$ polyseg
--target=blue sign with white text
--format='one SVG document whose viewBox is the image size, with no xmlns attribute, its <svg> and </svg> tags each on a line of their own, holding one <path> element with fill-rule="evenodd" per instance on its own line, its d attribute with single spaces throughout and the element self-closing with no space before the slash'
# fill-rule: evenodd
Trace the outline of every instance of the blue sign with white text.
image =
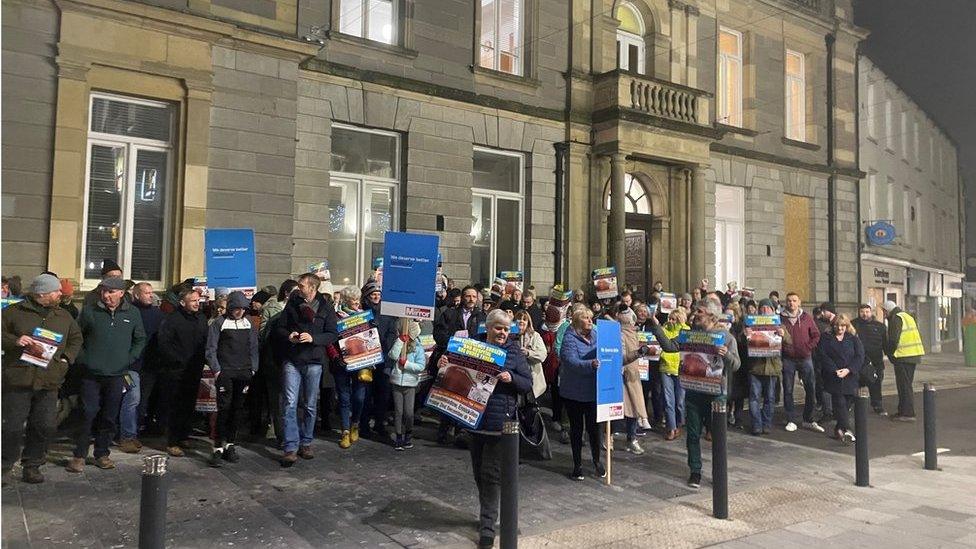
<svg viewBox="0 0 976 549">
<path fill-rule="evenodd" d="M 437 272 L 437 265 L 439 238 L 435 235 L 394 232 L 385 232 L 383 264 L 383 280 L 381 314 L 398 317 L 414 318 L 420 320 L 433 320 L 435 299 L 435 283 Z"/>
<path fill-rule="evenodd" d="M 601 319 L 597 321 L 596 331 L 597 355 L 600 365 L 597 371 L 596 380 L 597 392 L 596 396 L 597 412 L 597 422 L 603 422 L 623 418 L 623 374 L 621 328 L 619 322 Z"/>
<path fill-rule="evenodd" d="M 205 229 L 205 264 L 208 288 L 224 287 L 230 290 L 253 291 L 256 286 L 256 258 L 253 229 L 243 228 L 239 229 Z"/>
</svg>

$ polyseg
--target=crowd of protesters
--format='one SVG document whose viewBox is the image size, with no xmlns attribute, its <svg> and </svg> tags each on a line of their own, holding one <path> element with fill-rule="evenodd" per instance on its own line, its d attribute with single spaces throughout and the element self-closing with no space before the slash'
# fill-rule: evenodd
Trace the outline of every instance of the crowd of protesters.
<svg viewBox="0 0 976 549">
<path fill-rule="evenodd" d="M 872 306 L 862 305 L 853 321 L 825 302 L 808 313 L 796 292 L 759 299 L 748 290 L 708 291 L 707 282 L 677 297 L 673 311 L 659 312 L 663 285 L 657 283 L 645 297 L 624 288 L 615 299 L 593 299 L 592 287 L 577 289 L 568 307 L 550 307 L 546 294 L 478 285 L 456 288 L 444 278 L 433 322 L 404 321 L 381 314 L 382 288 L 372 277 L 362 288 L 336 288 L 319 274 L 307 273 L 252 294 L 215 290 L 208 300 L 190 279 L 159 293 L 150 283 L 123 281 L 121 266 L 106 259 L 101 280 L 77 308 L 71 282 L 49 272 L 36 276 L 24 290 L 19 279 L 4 279 L 3 344 L 3 465 L 5 474 L 20 459 L 25 482 L 44 482 L 40 470 L 65 408 L 74 408 L 73 453 L 65 469 L 79 474 L 88 463 L 102 469 L 115 468 L 110 455 L 113 444 L 122 452 L 139 453 L 145 440 L 156 439 L 171 457 L 185 457 L 195 426 L 212 438 L 207 460 L 215 468 L 239 460 L 236 446 L 243 433 L 276 439 L 282 467 L 313 458 L 316 432 L 337 430 L 339 448 L 348 449 L 363 437 L 388 444 L 397 452 L 413 448 L 413 428 L 422 420 L 416 411 L 447 358 L 443 355 L 452 336 L 476 337 L 505 349 L 508 357 L 478 430 L 472 431 L 441 415 L 435 442 L 468 447 L 482 503 L 481 544 L 493 541 L 497 507 L 500 457 L 497 433 L 524 399 L 546 403 L 552 414 L 547 427 L 554 438 L 572 446 L 573 480 L 584 480 L 582 457 L 585 431 L 595 478 L 607 475 L 596 418 L 596 319 L 613 319 L 621 324 L 625 418 L 616 428 L 626 439 L 626 451 L 642 455 L 641 438 L 655 432 L 666 442 L 685 437 L 692 488 L 701 485 L 701 438 L 707 439 L 713 399 L 728 398 L 730 425 L 760 437 L 773 429 L 773 407 L 782 398 L 785 430 L 826 431 L 821 425 L 833 421 L 832 437 L 850 443 L 849 407 L 859 387 L 868 387 L 875 412 L 885 416 L 880 389 L 887 355 L 895 370 L 899 396 L 896 421 L 913 421 L 912 377 L 923 350 L 914 318 L 889 301 L 883 304 L 888 326 L 874 318 Z M 721 331 L 727 336 L 720 350 L 728 392 L 718 397 L 684 389 L 680 380 L 682 363 L 676 338 L 683 330 Z M 383 364 L 349 373 L 338 344 L 337 321 L 365 310 L 372 311 L 383 352 Z M 744 319 L 753 314 L 779 315 L 782 354 L 774 357 L 748 357 Z M 48 364 L 39 366 L 24 359 L 39 343 L 38 328 L 58 334 Z M 637 332 L 651 332 L 662 350 L 643 381 L 637 366 L 650 352 Z M 213 377 L 217 412 L 196 413 L 202 381 Z M 797 410 L 794 396 L 797 376 L 804 389 L 803 410 Z M 422 334 L 432 334 L 434 347 L 425 351 Z"/>
</svg>

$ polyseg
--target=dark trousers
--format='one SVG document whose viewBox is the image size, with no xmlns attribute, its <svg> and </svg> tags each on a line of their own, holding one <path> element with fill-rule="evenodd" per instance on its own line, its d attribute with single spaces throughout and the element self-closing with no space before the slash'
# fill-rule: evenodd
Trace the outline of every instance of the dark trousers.
<svg viewBox="0 0 976 549">
<path fill-rule="evenodd" d="M 876 381 L 867 385 L 869 392 L 871 405 L 874 410 L 879 411 L 883 409 L 882 398 L 882 385 L 884 377 L 884 367 L 883 356 L 879 354 L 875 356 L 865 356 L 865 365 L 870 364 L 873 368 L 877 376 Z"/>
<path fill-rule="evenodd" d="M 642 389 L 646 398 L 649 393 L 651 408 L 650 412 L 651 423 L 656 424 L 664 420 L 664 409 L 665 405 L 659 368 L 649 368 L 649 381 L 641 381 Z"/>
<path fill-rule="evenodd" d="M 216 434 L 214 447 L 218 448 L 227 443 L 234 443 L 237 439 L 237 433 L 243 420 L 246 397 L 250 392 L 245 393 L 251 381 L 250 372 L 240 374 L 236 373 L 223 373 L 216 378 L 217 402 Z"/>
<path fill-rule="evenodd" d="M 165 426 L 168 412 L 168 395 L 163 395 L 159 389 L 161 376 L 159 372 L 154 370 L 144 369 L 140 374 L 140 392 L 141 396 L 137 411 L 139 425 L 140 429 L 146 427 L 148 423 L 155 423 L 160 426 Z"/>
<path fill-rule="evenodd" d="M 803 383 L 805 393 L 802 420 L 806 422 L 812 422 L 815 402 L 815 377 L 813 364 L 811 358 L 795 359 L 783 357 L 782 361 L 783 365 L 783 397 L 784 409 L 788 422 L 795 422 L 797 418 L 794 409 L 794 387 L 797 374 L 799 375 Z"/>
<path fill-rule="evenodd" d="M 850 430 L 850 422 L 849 415 L 850 407 L 856 397 L 853 395 L 848 395 L 837 392 L 838 393 L 830 393 L 833 410 L 834 419 L 836 420 L 836 429 L 843 431 Z"/>
<path fill-rule="evenodd" d="M 900 360 L 892 360 L 892 365 L 894 370 L 898 395 L 898 414 L 907 417 L 915 417 L 913 389 L 912 387 L 916 365 L 911 363 Z"/>
<path fill-rule="evenodd" d="M 260 390 L 249 390 L 245 395 L 245 405 L 250 435 L 263 437 L 267 431 L 269 403 L 266 391 Z M 253 384 L 256 387 L 264 387 L 265 383 L 263 379 L 266 374 L 263 370 L 259 369 L 248 382 L 248 386 Z"/>
<path fill-rule="evenodd" d="M 502 442 L 502 436 L 477 433 L 472 433 L 470 447 L 473 474 L 478 490 L 480 507 L 479 528 L 479 536 L 495 538 L 495 525 L 498 519 L 500 503 L 500 474 Z"/>
<path fill-rule="evenodd" d="M 84 416 L 76 438 L 76 445 L 73 455 L 77 458 L 86 458 L 92 434 L 94 431 L 95 439 L 93 455 L 95 459 L 110 455 L 109 446 L 115 433 L 123 394 L 123 381 L 121 376 L 109 377 L 85 376 L 81 381 L 81 395 Z"/>
<path fill-rule="evenodd" d="M 203 367 L 199 368 L 190 368 L 177 375 L 168 375 L 164 377 L 163 395 L 169 397 L 169 419 L 167 429 L 167 444 L 172 447 L 182 441 L 188 439 L 192 432 L 192 424 L 196 401 L 198 396 Z"/>
<path fill-rule="evenodd" d="M 558 381 L 558 376 L 556 376 L 553 381 L 553 382 L 548 385 L 550 391 L 552 411 L 552 420 L 557 423 L 561 423 L 563 408 L 563 401 L 559 394 Z"/>
<path fill-rule="evenodd" d="M 570 399 L 564 397 L 563 404 L 569 418 L 570 428 L 570 440 L 574 464 L 574 468 L 580 469 L 582 461 L 582 439 L 584 427 L 587 431 L 591 452 L 591 456 L 595 464 L 600 462 L 600 455 L 601 449 L 599 435 L 596 420 L 596 402 L 582 402 Z"/>
<path fill-rule="evenodd" d="M 685 398 L 685 407 L 686 421 L 685 425 L 686 433 L 687 462 L 692 473 L 701 473 L 702 467 L 701 447 L 700 440 L 703 431 L 708 430 L 711 420 L 711 408 L 714 396 L 696 392 L 688 391 Z"/>
<path fill-rule="evenodd" d="M 44 464 L 49 443 L 56 433 L 56 424 L 58 397 L 58 390 L 35 390 L 27 388 L 5 388 L 2 393 L 2 457 L 2 467 L 4 474 L 9 470 L 19 458 L 24 468 L 37 467 Z"/>
<path fill-rule="evenodd" d="M 283 422 L 282 380 L 282 369 L 280 364 L 272 361 L 269 364 L 260 366 L 264 371 L 264 389 L 267 394 L 267 399 L 269 408 L 269 418 L 279 445 L 283 442 L 283 435 L 284 431 Z"/>
<path fill-rule="evenodd" d="M 381 433 L 385 431 L 385 423 L 391 400 L 391 386 L 388 375 L 378 369 L 373 371 L 373 381 L 368 385 L 364 408 L 360 421 L 360 431 L 369 433 L 369 418 L 374 420 L 374 430 Z"/>
</svg>

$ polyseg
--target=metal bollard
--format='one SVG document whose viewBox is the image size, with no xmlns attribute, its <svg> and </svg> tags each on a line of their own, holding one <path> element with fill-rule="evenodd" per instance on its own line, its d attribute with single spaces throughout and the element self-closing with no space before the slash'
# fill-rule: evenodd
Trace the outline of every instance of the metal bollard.
<svg viewBox="0 0 976 549">
<path fill-rule="evenodd" d="M 930 383 L 925 383 L 923 394 L 924 432 L 924 469 L 929 470 L 938 470 L 938 464 L 937 445 L 936 430 L 936 404 L 935 400 L 936 392 L 934 386 Z"/>
<path fill-rule="evenodd" d="M 139 549 L 163 549 L 165 545 L 165 529 L 166 521 L 168 478 L 166 472 L 168 457 L 161 454 L 145 457 L 142 475 L 139 523 Z"/>
<path fill-rule="evenodd" d="M 869 398 L 864 388 L 861 388 L 858 395 L 855 400 L 855 439 L 856 476 L 855 485 L 859 487 L 866 487 L 870 486 L 869 471 L 868 429 L 867 426 L 868 418 Z"/>
<path fill-rule="evenodd" d="M 519 453 L 519 421 L 509 421 L 504 423 L 503 428 L 501 447 L 502 459 L 501 467 L 500 514 L 500 549 L 516 549 L 518 544 L 518 475 Z"/>
<path fill-rule="evenodd" d="M 727 439 L 727 409 L 725 401 L 712 401 L 712 418 L 711 425 L 712 447 L 712 479 L 713 517 L 721 519 L 727 519 L 729 515 L 728 506 Z"/>
</svg>

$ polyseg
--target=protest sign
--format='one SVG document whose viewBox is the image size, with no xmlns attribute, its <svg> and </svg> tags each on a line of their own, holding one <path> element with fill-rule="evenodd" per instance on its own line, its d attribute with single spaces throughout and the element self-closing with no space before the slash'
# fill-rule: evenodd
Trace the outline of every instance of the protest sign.
<svg viewBox="0 0 976 549">
<path fill-rule="evenodd" d="M 23 298 L 8 297 L 0 299 L 0 308 L 5 308 L 15 303 L 19 302 L 23 300 Z"/>
<path fill-rule="evenodd" d="M 659 294 L 659 304 L 658 309 L 661 313 L 668 314 L 674 311 L 678 305 L 678 301 L 676 295 L 672 293 L 663 292 Z"/>
<path fill-rule="evenodd" d="M 337 320 L 338 344 L 348 372 L 354 371 L 383 363 L 384 359 L 378 331 L 373 324 L 373 311 L 365 311 Z"/>
<path fill-rule="evenodd" d="M 499 273 L 498 278 L 502 279 L 505 283 L 503 290 L 503 294 L 511 295 L 515 290 L 522 291 L 523 289 L 523 275 L 522 271 L 503 271 Z"/>
<path fill-rule="evenodd" d="M 205 229 L 205 265 L 208 288 L 224 287 L 231 291 L 241 291 L 250 299 L 256 291 L 256 257 L 253 229 L 244 228 L 236 229 L 209 229 Z"/>
<path fill-rule="evenodd" d="M 383 258 L 375 258 L 373 261 L 373 266 L 374 272 L 372 277 L 375 283 L 380 290 L 382 290 L 383 280 Z"/>
<path fill-rule="evenodd" d="M 214 373 L 208 366 L 204 368 L 198 388 L 198 393 L 194 411 L 208 413 L 217 412 L 217 401 L 216 403 L 217 393 Z"/>
<path fill-rule="evenodd" d="M 496 303 L 501 300 L 507 284 L 505 280 L 499 277 L 495 277 L 490 288 L 490 294 Z"/>
<path fill-rule="evenodd" d="M 477 429 L 481 422 L 487 402 L 497 383 L 497 377 L 505 363 L 506 351 L 498 347 L 472 339 L 452 337 L 449 341 L 445 355 L 449 364 L 439 370 L 426 402 L 427 406 L 459 422 L 468 428 Z"/>
<path fill-rule="evenodd" d="M 48 367 L 64 337 L 63 334 L 51 331 L 40 327 L 35 327 L 31 335 L 32 344 L 24 348 L 21 356 L 21 360 L 30 364 L 44 368 Z"/>
<path fill-rule="evenodd" d="M 195 277 L 193 280 L 193 289 L 199 293 L 201 302 L 206 302 L 214 299 L 214 289 L 209 287 L 206 277 Z"/>
<path fill-rule="evenodd" d="M 478 324 L 477 329 L 477 334 L 479 335 L 487 333 L 486 325 L 487 324 L 483 321 Z M 519 329 L 517 323 L 513 321 L 510 328 L 510 335 L 515 335 L 519 334 Z"/>
<path fill-rule="evenodd" d="M 596 327 L 597 355 L 600 365 L 596 373 L 596 384 L 597 422 L 603 422 L 623 418 L 623 405 L 622 348 L 620 324 L 615 321 L 599 319 Z"/>
<path fill-rule="evenodd" d="M 745 334 L 747 342 L 748 357 L 780 357 L 782 349 L 782 337 L 779 332 L 781 321 L 780 315 L 748 315 L 745 320 Z"/>
<path fill-rule="evenodd" d="M 383 299 L 381 303 L 381 314 L 423 320 L 433 320 L 435 297 L 435 283 L 438 252 L 438 237 L 434 235 L 394 232 L 390 231 L 385 233 L 383 262 L 384 274 Z"/>
<path fill-rule="evenodd" d="M 726 388 L 725 379 L 723 375 L 724 361 L 717 350 L 725 345 L 726 332 L 717 331 L 711 332 L 686 330 L 679 333 L 677 338 L 681 359 L 681 365 L 679 371 L 680 384 L 687 390 L 712 395 L 720 395 L 725 393 Z"/>
<path fill-rule="evenodd" d="M 637 334 L 638 343 L 648 347 L 648 354 L 638 359 L 638 367 L 641 381 L 650 381 L 649 370 L 652 362 L 659 363 L 662 350 L 661 346 L 652 332 L 638 331 Z"/>
<path fill-rule="evenodd" d="M 610 299 L 618 296 L 618 289 L 616 272 L 615 267 L 607 267 L 598 269 L 592 271 L 592 279 L 596 294 L 598 299 Z"/>
<path fill-rule="evenodd" d="M 551 326 L 557 326 L 566 316 L 571 303 L 573 291 L 568 289 L 564 291 L 562 285 L 555 285 L 552 289 L 546 305 L 545 314 L 545 322 Z"/>
<path fill-rule="evenodd" d="M 731 313 L 724 313 L 718 317 L 717 322 L 721 328 L 726 330 L 731 331 L 734 320 L 734 315 Z"/>
<path fill-rule="evenodd" d="M 436 347 L 436 343 L 433 334 L 422 334 L 419 339 L 419 342 L 423 347 L 425 355 L 425 364 L 429 363 L 432 355 Z M 432 377 L 426 369 L 424 371 L 418 374 L 418 383 L 422 383 L 431 379 Z"/>
</svg>

